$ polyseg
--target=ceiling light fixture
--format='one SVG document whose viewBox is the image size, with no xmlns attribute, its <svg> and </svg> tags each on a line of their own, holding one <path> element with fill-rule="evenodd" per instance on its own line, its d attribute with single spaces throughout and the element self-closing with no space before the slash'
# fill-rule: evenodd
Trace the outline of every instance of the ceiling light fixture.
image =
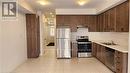
<svg viewBox="0 0 130 73">
<path fill-rule="evenodd" d="M 50 5 L 51 3 L 47 0 L 40 0 L 36 2 L 40 4 L 43 5 Z"/>
<path fill-rule="evenodd" d="M 89 0 L 77 0 L 77 3 L 81 6 L 85 5 Z"/>
</svg>

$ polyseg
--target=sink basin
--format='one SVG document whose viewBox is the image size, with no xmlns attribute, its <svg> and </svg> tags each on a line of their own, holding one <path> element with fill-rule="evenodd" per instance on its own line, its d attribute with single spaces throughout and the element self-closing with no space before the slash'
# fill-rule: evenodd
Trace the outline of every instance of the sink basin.
<svg viewBox="0 0 130 73">
<path fill-rule="evenodd" d="M 108 45 L 117 45 L 117 44 L 109 42 L 104 42 L 101 44 Z"/>
</svg>

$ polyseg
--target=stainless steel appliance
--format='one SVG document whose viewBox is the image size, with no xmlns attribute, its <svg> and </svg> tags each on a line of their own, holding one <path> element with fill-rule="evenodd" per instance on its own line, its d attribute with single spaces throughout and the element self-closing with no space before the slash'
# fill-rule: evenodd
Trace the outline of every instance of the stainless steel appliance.
<svg viewBox="0 0 130 73">
<path fill-rule="evenodd" d="M 71 45 L 70 40 L 70 35 L 71 31 L 70 28 L 66 27 L 60 27 L 58 28 L 57 29 L 57 41 L 56 39 L 57 43 L 56 42 L 57 50 L 57 58 L 71 58 L 71 48 L 70 43 Z"/>
<path fill-rule="evenodd" d="M 91 43 L 88 39 L 88 36 L 78 36 L 77 40 L 78 48 L 78 57 L 91 57 L 92 55 Z"/>
<path fill-rule="evenodd" d="M 110 48 L 108 48 L 106 47 L 105 51 L 106 63 L 106 64 L 108 67 L 109 68 L 113 71 L 115 72 L 115 57 L 114 59 L 115 55 L 115 50 L 114 50 Z"/>
</svg>

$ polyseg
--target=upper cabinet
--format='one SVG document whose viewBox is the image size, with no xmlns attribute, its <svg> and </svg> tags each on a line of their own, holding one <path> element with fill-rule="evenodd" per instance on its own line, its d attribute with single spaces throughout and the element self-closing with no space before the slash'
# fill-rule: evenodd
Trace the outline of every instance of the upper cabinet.
<svg viewBox="0 0 130 73">
<path fill-rule="evenodd" d="M 77 26 L 80 25 L 85 26 L 83 27 L 88 27 L 89 29 L 89 31 L 93 31 L 96 32 L 96 28 L 97 16 L 87 15 L 57 15 L 56 18 L 56 22 L 57 26 L 70 26 L 72 32 L 76 32 L 77 30 Z"/>
<path fill-rule="evenodd" d="M 85 26 L 83 27 L 88 27 L 90 33 L 91 32 L 128 32 L 129 30 L 129 2 L 127 1 L 119 5 L 104 12 L 98 15 L 57 15 L 56 18 L 57 22 L 57 26 L 70 26 L 72 31 L 77 31 L 77 26 L 80 25 Z"/>
<path fill-rule="evenodd" d="M 99 26 L 97 31 L 104 32 L 128 32 L 129 30 L 129 5 L 128 1 L 127 1 L 123 3 L 105 12 L 100 14 L 99 16 L 98 14 L 98 24 L 97 25 Z"/>
<path fill-rule="evenodd" d="M 124 3 L 116 7 L 116 25 L 117 23 L 116 27 L 116 31 L 118 31 L 123 32 L 121 31 L 127 32 L 129 29 L 129 3 L 127 2 Z"/>
</svg>

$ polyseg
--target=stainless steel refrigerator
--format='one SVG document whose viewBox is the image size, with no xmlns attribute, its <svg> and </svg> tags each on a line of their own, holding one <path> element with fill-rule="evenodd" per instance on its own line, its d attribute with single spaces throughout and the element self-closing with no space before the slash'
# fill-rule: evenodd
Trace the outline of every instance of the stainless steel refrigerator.
<svg viewBox="0 0 130 73">
<path fill-rule="evenodd" d="M 56 29 L 57 31 L 57 37 L 56 41 L 58 42 L 56 44 L 57 48 L 56 46 L 57 50 L 57 58 L 71 58 L 71 48 L 70 43 L 71 45 L 70 40 L 70 35 L 71 31 L 70 28 L 66 27 L 61 27 Z"/>
</svg>

